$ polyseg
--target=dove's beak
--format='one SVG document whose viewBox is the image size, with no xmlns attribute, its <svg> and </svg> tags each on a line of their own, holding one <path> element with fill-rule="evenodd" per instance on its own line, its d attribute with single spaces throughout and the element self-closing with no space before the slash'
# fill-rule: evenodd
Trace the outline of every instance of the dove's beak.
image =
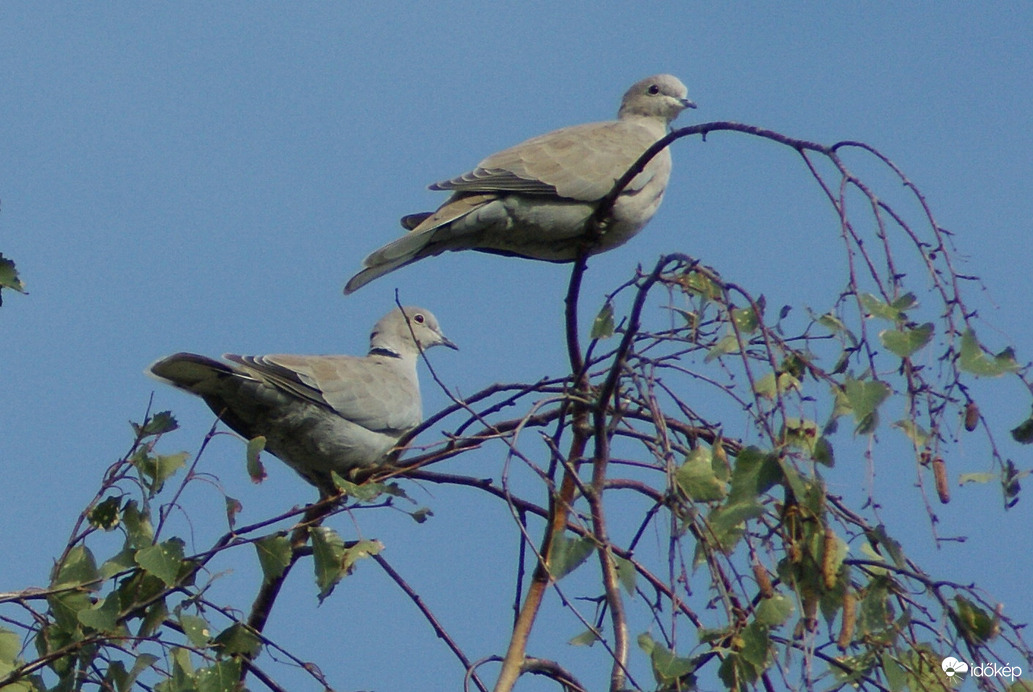
<svg viewBox="0 0 1033 692">
<path fill-rule="evenodd" d="M 459 350 L 459 347 L 453 342 L 443 335 L 440 335 L 441 339 L 440 344 L 454 350 Z"/>
<path fill-rule="evenodd" d="M 681 103 L 684 108 L 694 109 L 698 107 L 694 102 L 686 98 L 687 99 L 681 99 Z"/>
</svg>

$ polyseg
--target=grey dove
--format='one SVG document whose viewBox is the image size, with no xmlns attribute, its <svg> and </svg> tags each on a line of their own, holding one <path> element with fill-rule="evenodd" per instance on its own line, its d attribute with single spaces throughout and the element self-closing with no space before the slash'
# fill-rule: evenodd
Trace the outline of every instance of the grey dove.
<svg viewBox="0 0 1033 692">
<path fill-rule="evenodd" d="M 228 363 L 190 353 L 176 353 L 150 365 L 148 373 L 167 383 L 201 397 L 222 421 L 247 439 L 265 435 L 267 449 L 325 494 L 336 494 L 330 471 L 347 478 L 352 469 L 373 466 L 423 419 L 416 365 L 420 350 L 439 345 L 457 348 L 442 332 L 435 316 L 418 306 L 392 310 L 377 322 L 370 336 L 370 350 L 366 357 L 342 355 L 273 355 L 257 356 L 223 355 Z"/>
<path fill-rule="evenodd" d="M 620 246 L 637 233 L 652 218 L 663 198 L 671 170 L 671 157 L 667 148 L 657 154 L 620 194 L 599 238 L 588 241 L 585 225 L 600 200 L 650 146 L 667 134 L 671 122 L 685 109 L 696 107 L 687 97 L 686 87 L 674 76 L 661 74 L 638 81 L 624 95 L 616 120 L 566 127 L 531 139 L 485 158 L 472 172 L 429 186 L 434 190 L 449 190 L 454 192 L 436 212 L 404 216 L 401 224 L 411 232 L 368 255 L 361 270 L 346 283 L 346 294 L 391 271 L 445 251 L 468 250 L 556 262 L 574 261 L 582 251 L 592 255 Z"/>
</svg>

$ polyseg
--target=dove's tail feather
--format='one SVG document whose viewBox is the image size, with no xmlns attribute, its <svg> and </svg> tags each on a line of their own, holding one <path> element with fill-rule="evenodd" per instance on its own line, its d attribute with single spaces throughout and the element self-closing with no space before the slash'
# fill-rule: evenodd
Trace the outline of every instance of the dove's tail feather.
<svg viewBox="0 0 1033 692">
<path fill-rule="evenodd" d="M 233 430 L 248 440 L 265 433 L 255 423 L 256 414 L 263 406 L 239 397 L 226 398 L 227 383 L 236 383 L 237 387 L 241 381 L 241 374 L 230 365 L 201 355 L 182 352 L 162 358 L 150 366 L 145 372 L 150 375 L 175 387 L 199 396 L 220 419 Z M 230 392 L 234 391 L 235 384 L 230 384 Z M 234 405 L 234 401 L 245 404 L 244 406 Z"/>
<path fill-rule="evenodd" d="M 364 268 L 349 280 L 344 290 L 345 295 L 350 294 L 373 280 L 425 257 L 441 253 L 440 249 L 427 252 L 428 246 L 433 236 L 432 232 L 415 231 L 407 234 L 395 240 L 369 255 L 363 262 Z"/>
<path fill-rule="evenodd" d="M 146 373 L 175 387 L 197 394 L 205 394 L 219 377 L 236 373 L 231 366 L 201 355 L 183 352 L 160 359 L 147 368 Z"/>
<path fill-rule="evenodd" d="M 414 230 L 421 225 L 424 221 L 433 216 L 433 212 L 421 212 L 419 213 L 410 214 L 400 218 L 400 225 L 407 230 L 411 231 Z"/>
</svg>

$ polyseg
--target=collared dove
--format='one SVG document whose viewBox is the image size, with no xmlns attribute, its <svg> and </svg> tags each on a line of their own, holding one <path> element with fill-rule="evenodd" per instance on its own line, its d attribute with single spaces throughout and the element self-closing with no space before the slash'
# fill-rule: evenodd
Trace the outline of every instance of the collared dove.
<svg viewBox="0 0 1033 692">
<path fill-rule="evenodd" d="M 589 244 L 585 234 L 587 221 L 601 199 L 648 148 L 667 133 L 670 124 L 684 109 L 696 107 L 687 97 L 686 87 L 674 76 L 661 74 L 638 81 L 625 93 L 616 120 L 567 127 L 531 139 L 486 158 L 470 173 L 431 185 L 431 190 L 453 190 L 452 196 L 435 212 L 405 216 L 401 224 L 411 232 L 372 253 L 364 260 L 363 269 L 349 280 L 344 291 L 349 294 L 376 278 L 421 259 L 449 251 L 470 249 L 490 253 L 556 262 L 574 261 L 584 249 L 591 255 L 617 247 L 632 237 L 649 221 L 661 203 L 671 170 L 671 157 L 667 148 L 657 154 L 620 194 L 600 237 Z"/>
<path fill-rule="evenodd" d="M 191 353 L 178 353 L 159 360 L 147 369 L 150 375 L 202 398 L 221 420 L 246 439 L 265 435 L 267 449 L 325 494 L 335 494 L 330 470 L 344 477 L 354 468 L 374 466 L 407 433 L 423 420 L 416 366 L 420 350 L 439 345 L 457 349 L 443 334 L 434 315 L 416 306 L 393 310 L 377 322 L 370 337 L 370 350 L 366 357 L 339 355 L 314 356 L 294 355 L 245 356 L 225 354 L 226 363 Z"/>
</svg>

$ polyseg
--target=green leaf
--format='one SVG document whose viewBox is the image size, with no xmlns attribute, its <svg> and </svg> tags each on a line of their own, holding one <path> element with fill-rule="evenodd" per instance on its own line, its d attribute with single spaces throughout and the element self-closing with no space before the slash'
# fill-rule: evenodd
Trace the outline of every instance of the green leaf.
<svg viewBox="0 0 1033 692">
<path fill-rule="evenodd" d="M 554 579 L 558 581 L 581 565 L 591 554 L 596 545 L 590 538 L 584 537 L 571 538 L 564 534 L 557 534 L 555 538 L 550 553 L 548 562 L 549 572 Z"/>
<path fill-rule="evenodd" d="M 774 372 L 769 372 L 755 382 L 754 390 L 758 395 L 773 401 L 779 394 L 783 394 L 788 392 L 799 391 L 801 384 L 800 380 L 789 372 L 778 373 L 777 380 Z"/>
<path fill-rule="evenodd" d="M 954 619 L 958 627 L 965 635 L 966 640 L 972 641 L 977 645 L 982 645 L 996 637 L 997 627 L 995 620 L 973 602 L 961 596 L 954 596 L 957 609 Z"/>
<path fill-rule="evenodd" d="M 261 640 L 251 629 L 240 623 L 234 623 L 214 638 L 213 645 L 218 648 L 226 655 L 245 655 L 253 657 L 257 655 L 261 648 Z"/>
<path fill-rule="evenodd" d="M 345 479 L 334 471 L 331 471 L 331 476 L 336 488 L 347 496 L 355 499 L 361 502 L 371 502 L 375 500 L 385 493 L 394 494 L 390 489 L 390 486 L 381 483 L 373 482 L 369 482 L 358 484 Z"/>
<path fill-rule="evenodd" d="M 420 507 L 420 508 L 409 513 L 413 520 L 421 524 L 427 521 L 433 515 L 433 511 L 427 507 Z"/>
<path fill-rule="evenodd" d="M 140 674 L 161 660 L 153 654 L 139 654 L 133 662 L 125 681 L 125 687 L 121 688 L 120 692 L 131 689 L 133 684 Z"/>
<path fill-rule="evenodd" d="M 615 329 L 614 312 L 613 305 L 608 301 L 604 305 L 595 318 L 591 329 L 590 338 L 594 340 L 597 339 L 605 339 L 611 337 L 614 333 Z"/>
<path fill-rule="evenodd" d="M 764 625 L 771 627 L 777 627 L 785 623 L 795 610 L 795 601 L 781 594 L 776 594 L 770 598 L 762 599 L 758 605 L 756 611 L 756 621 Z"/>
<path fill-rule="evenodd" d="M 718 674 L 729 690 L 749 690 L 759 677 L 760 671 L 740 653 L 731 653 L 726 656 L 719 667 Z"/>
<path fill-rule="evenodd" d="M 890 303 L 893 308 L 901 311 L 905 311 L 917 305 L 918 301 L 916 295 L 913 293 L 909 292 L 898 298 Z"/>
<path fill-rule="evenodd" d="M 703 273 L 696 270 L 691 270 L 679 277 L 679 282 L 687 293 L 698 296 L 706 300 L 717 300 L 722 294 L 722 290 L 710 277 Z"/>
<path fill-rule="evenodd" d="M 630 561 L 614 554 L 613 558 L 616 565 L 618 579 L 625 590 L 628 594 L 633 596 L 635 594 L 637 577 L 637 571 L 634 564 Z"/>
<path fill-rule="evenodd" d="M 196 678 L 198 683 L 197 692 L 236 692 L 241 689 L 240 683 L 241 663 L 239 659 L 233 659 L 220 661 L 209 667 L 198 670 Z"/>
<path fill-rule="evenodd" d="M 21 640 L 15 633 L 3 627 L 0 627 L 0 677 L 11 671 L 17 664 L 18 660 L 18 656 L 21 650 Z"/>
<path fill-rule="evenodd" d="M 162 434 L 176 430 L 179 426 L 171 411 L 161 411 L 146 419 L 143 425 L 132 422 L 130 422 L 135 434 L 142 439 Z"/>
<path fill-rule="evenodd" d="M 124 691 L 130 687 L 127 683 L 128 677 L 128 673 L 123 662 L 117 660 L 110 663 L 104 674 L 105 685 L 100 689 Z"/>
<path fill-rule="evenodd" d="M 853 412 L 848 399 L 842 387 L 833 385 L 830 389 L 833 396 L 833 407 L 828 420 L 824 428 L 824 433 L 829 435 L 838 431 L 838 419 Z"/>
<path fill-rule="evenodd" d="M 352 546 L 345 550 L 343 562 L 342 562 L 345 572 L 350 574 L 355 565 L 358 561 L 380 553 L 384 547 L 381 542 L 373 540 L 364 540 L 357 542 Z"/>
<path fill-rule="evenodd" d="M 737 337 L 733 334 L 727 334 L 718 341 L 708 352 L 704 359 L 704 363 L 708 363 L 725 355 L 739 352 L 739 343 Z"/>
<path fill-rule="evenodd" d="M 98 571 L 99 576 L 103 579 L 108 579 L 117 574 L 123 572 L 133 569 L 137 567 L 135 560 L 135 551 L 128 549 L 124 549 L 110 558 L 102 564 Z"/>
<path fill-rule="evenodd" d="M 680 315 L 686 323 L 684 325 L 694 330 L 698 328 L 700 321 L 700 317 L 699 313 L 672 306 L 670 309 Z"/>
<path fill-rule="evenodd" d="M 152 494 L 160 493 L 166 480 L 172 476 L 185 465 L 189 456 L 187 452 L 170 455 L 148 455 L 143 447 L 129 459 L 134 467 L 138 469 L 146 481 Z"/>
<path fill-rule="evenodd" d="M 224 501 L 225 509 L 228 523 L 231 529 L 235 528 L 237 515 L 243 510 L 243 506 L 241 502 L 235 498 L 226 495 Z"/>
<path fill-rule="evenodd" d="M 292 552 L 290 540 L 284 535 L 274 534 L 259 539 L 254 543 L 266 582 L 271 582 L 280 577 L 291 562 Z"/>
<path fill-rule="evenodd" d="M 859 604 L 857 625 L 858 637 L 871 636 L 878 637 L 892 627 L 892 613 L 889 601 L 890 591 L 889 582 L 885 576 L 875 576 L 870 581 Z"/>
<path fill-rule="evenodd" d="M 118 526 L 120 522 L 119 510 L 121 503 L 121 498 L 114 496 L 109 496 L 99 503 L 95 505 L 88 515 L 88 520 L 92 526 L 108 531 L 112 530 Z"/>
<path fill-rule="evenodd" d="M 24 294 L 26 291 L 17 271 L 15 263 L 11 260 L 3 257 L 2 253 L 0 253 L 0 289 L 4 288 L 8 288 Z"/>
<path fill-rule="evenodd" d="M 265 447 L 267 441 L 265 436 L 257 436 L 248 441 L 246 448 L 246 468 L 249 476 L 254 483 L 261 483 L 267 476 L 264 466 L 261 461 L 260 456 Z"/>
<path fill-rule="evenodd" d="M 865 312 L 875 317 L 895 322 L 902 320 L 906 317 L 899 309 L 887 304 L 877 297 L 869 293 L 864 293 L 859 295 L 860 302 Z"/>
<path fill-rule="evenodd" d="M 164 598 L 160 598 L 147 607 L 142 620 L 140 624 L 137 636 L 140 638 L 149 638 L 162 629 L 165 622 L 168 617 L 168 610 Z M 161 581 L 153 577 L 148 577 L 149 580 L 161 584 Z"/>
<path fill-rule="evenodd" d="M 1022 444 L 1028 444 L 1033 443 L 1033 416 L 1031 416 L 1010 431 L 1014 440 Z"/>
<path fill-rule="evenodd" d="M 742 657 L 759 670 L 764 670 L 770 663 L 772 656 L 769 629 L 766 625 L 758 622 L 751 622 L 743 629 L 741 634 L 743 641 L 741 652 Z"/>
<path fill-rule="evenodd" d="M 121 629 L 118 624 L 118 617 L 120 610 L 119 598 L 117 593 L 113 593 L 92 607 L 78 611 L 77 616 L 80 623 L 86 627 L 91 628 L 100 632 L 112 634 L 119 633 Z"/>
<path fill-rule="evenodd" d="M 759 448 L 751 446 L 741 450 L 735 460 L 732 473 L 728 502 L 752 501 L 778 483 L 782 481 L 784 474 L 776 456 L 762 452 Z"/>
<path fill-rule="evenodd" d="M 857 423 L 855 434 L 868 434 L 874 432 L 878 425 L 878 407 L 891 395 L 891 389 L 887 384 L 875 380 L 867 381 L 848 378 L 844 386 L 844 393 Z"/>
<path fill-rule="evenodd" d="M 760 324 L 760 318 L 751 306 L 748 308 L 733 308 L 731 312 L 732 320 L 738 329 L 742 334 L 750 334 L 756 331 Z"/>
<path fill-rule="evenodd" d="M 880 657 L 882 668 L 886 678 L 889 689 L 894 692 L 905 689 L 907 681 L 907 677 L 904 670 L 897 661 L 894 660 L 890 653 L 884 652 Z"/>
<path fill-rule="evenodd" d="M 884 552 L 881 554 L 887 554 L 898 567 L 905 568 L 906 562 L 903 551 L 899 543 L 887 534 L 883 525 L 879 524 L 873 529 L 866 531 L 866 536 L 873 547 L 882 547 Z"/>
<path fill-rule="evenodd" d="M 721 501 L 727 493 L 725 483 L 718 479 L 714 470 L 713 454 L 709 449 L 701 445 L 692 450 L 686 459 L 685 463 L 675 471 L 675 481 L 688 498 L 697 502 Z"/>
<path fill-rule="evenodd" d="M 1001 481 L 1007 508 L 1011 508 L 1014 504 L 1018 502 L 1018 497 L 1021 487 L 1019 480 L 1024 477 L 1030 474 L 1030 471 L 1019 471 L 1012 460 L 1008 459 L 1005 463 L 1002 473 Z"/>
<path fill-rule="evenodd" d="M 681 681 L 683 685 L 682 689 L 692 689 L 694 685 L 693 681 L 685 678 L 695 670 L 697 666 L 695 659 L 679 657 L 675 652 L 653 639 L 646 632 L 638 636 L 639 647 L 650 656 L 655 680 L 660 684 L 661 689 L 668 689 L 671 684 Z"/>
<path fill-rule="evenodd" d="M 129 612 L 137 608 L 142 604 L 151 602 L 158 598 L 167 591 L 167 587 L 163 581 L 139 568 L 135 567 L 132 574 L 120 582 L 117 590 L 121 600 L 121 611 Z"/>
<path fill-rule="evenodd" d="M 150 574 L 159 578 L 168 586 L 174 586 L 177 581 L 177 577 L 184 563 L 184 549 L 185 545 L 182 539 L 175 537 L 160 544 L 138 550 L 135 557 L 138 564 Z"/>
<path fill-rule="evenodd" d="M 330 595 L 336 585 L 344 575 L 343 560 L 345 549 L 344 543 L 338 534 L 329 527 L 317 526 L 309 529 L 313 548 L 314 567 L 320 602 Z"/>
<path fill-rule="evenodd" d="M 810 420 L 792 417 L 787 417 L 782 428 L 780 439 L 782 443 L 805 451 L 813 455 L 817 440 L 819 436 L 817 423 Z"/>
<path fill-rule="evenodd" d="M 127 541 L 129 546 L 136 549 L 144 548 L 154 544 L 154 531 L 149 519 L 149 513 L 145 511 L 141 512 L 136 500 L 130 500 L 123 509 L 122 518 L 127 531 Z"/>
<path fill-rule="evenodd" d="M 959 363 L 961 369 L 978 377 L 996 377 L 1004 374 L 1018 371 L 1020 367 L 1015 359 L 1013 350 L 1009 347 L 992 357 L 986 354 L 971 329 L 966 329 L 962 336 Z"/>
<path fill-rule="evenodd" d="M 378 541 L 359 541 L 348 547 L 336 532 L 324 526 L 310 528 L 313 547 L 314 565 L 317 583 L 320 590 L 318 598 L 321 602 L 331 594 L 336 585 L 345 575 L 349 574 L 358 560 L 377 554 L 383 549 L 383 544 Z"/>
<path fill-rule="evenodd" d="M 763 506 L 757 502 L 752 500 L 737 502 L 731 502 L 716 508 L 709 513 L 707 523 L 711 535 L 717 542 L 720 549 L 727 553 L 731 551 L 741 538 L 744 531 L 744 523 L 748 520 L 761 516 L 764 512 Z"/>
<path fill-rule="evenodd" d="M 207 646 L 211 639 L 211 631 L 208 623 L 204 618 L 187 614 L 180 614 L 179 619 L 179 623 L 182 628 L 185 635 L 190 643 L 195 647 L 201 649 Z"/>
<path fill-rule="evenodd" d="M 958 479 L 959 485 L 963 485 L 967 483 L 987 483 L 998 479 L 998 474 L 990 472 L 978 472 L 976 473 L 971 473 L 961 474 Z"/>
<path fill-rule="evenodd" d="M 596 642 L 601 640 L 599 634 L 595 631 L 591 629 L 587 629 L 570 640 L 569 640 L 568 644 L 574 646 L 591 646 Z"/>
<path fill-rule="evenodd" d="M 934 332 L 934 325 L 930 323 L 925 323 L 912 329 L 892 330 L 884 330 L 879 333 L 879 337 L 884 346 L 889 350 L 902 358 L 907 358 L 927 345 L 932 339 Z"/>
<path fill-rule="evenodd" d="M 809 500 L 813 500 L 817 496 L 821 496 L 820 485 L 816 492 L 809 492 L 815 487 L 805 480 L 789 459 L 782 458 L 778 458 L 777 461 L 782 473 L 782 483 L 797 501 L 805 503 Z"/>
<path fill-rule="evenodd" d="M 194 669 L 189 650 L 181 647 L 176 647 L 171 650 L 171 655 L 173 666 L 173 679 L 174 683 L 178 683 L 172 689 L 177 691 L 182 690 L 192 690 L 193 686 L 190 683 L 194 673 Z"/>
<path fill-rule="evenodd" d="M 843 335 L 852 346 L 856 346 L 858 343 L 856 336 L 852 333 L 840 319 L 831 313 L 827 313 L 816 318 L 818 324 L 827 329 L 834 334 Z"/>
<path fill-rule="evenodd" d="M 834 449 L 826 436 L 820 436 L 816 441 L 812 454 L 812 458 L 817 462 L 831 468 L 835 466 L 835 460 Z"/>
<path fill-rule="evenodd" d="M 912 420 L 907 419 L 903 419 L 893 423 L 893 427 L 901 429 L 916 448 L 921 448 L 925 446 L 929 439 L 929 433 L 922 428 L 922 427 Z"/>
<path fill-rule="evenodd" d="M 96 583 L 100 577 L 93 554 L 89 549 L 82 545 L 77 545 L 70 550 L 62 563 L 54 567 L 55 573 L 51 583 L 51 587 L 85 585 L 92 589 L 97 589 Z"/>
<path fill-rule="evenodd" d="M 54 619 L 60 628 L 73 635 L 80 629 L 80 623 L 78 619 L 78 613 L 82 611 L 93 607 L 93 603 L 87 593 L 80 591 L 65 591 L 56 593 L 47 596 L 47 601 Z"/>
</svg>

